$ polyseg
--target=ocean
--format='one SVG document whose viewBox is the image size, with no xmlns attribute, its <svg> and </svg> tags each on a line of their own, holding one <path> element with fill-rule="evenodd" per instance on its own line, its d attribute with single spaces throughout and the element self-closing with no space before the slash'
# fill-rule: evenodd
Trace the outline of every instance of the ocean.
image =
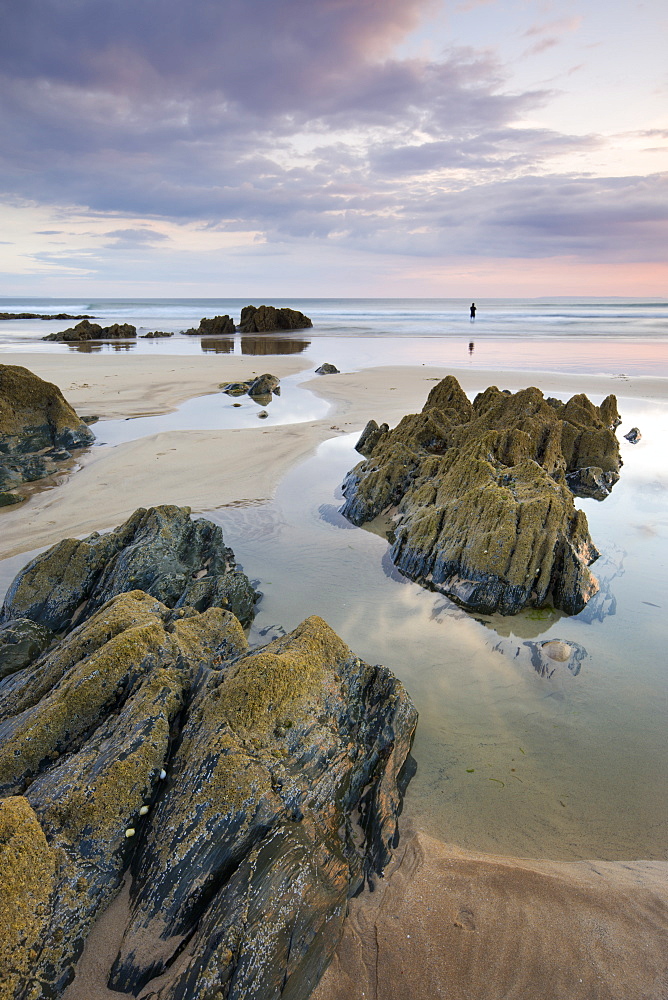
<svg viewBox="0 0 668 1000">
<path fill-rule="evenodd" d="M 0 321 L 0 352 L 68 350 L 104 351 L 119 350 L 149 353 L 301 353 L 308 359 L 327 359 L 341 368 L 410 363 L 445 364 L 455 367 L 565 371 L 563 372 L 668 375 L 668 301 L 581 299 L 479 299 L 475 321 L 470 322 L 468 299 L 339 299 L 271 300 L 267 304 L 297 308 L 313 320 L 313 328 L 283 334 L 260 341 L 250 337 L 204 338 L 184 336 L 181 331 L 198 326 L 201 317 L 228 314 L 237 322 L 246 299 L 51 299 L 0 298 L 0 312 L 93 314 L 101 325 L 126 322 L 137 326 L 138 340 L 110 345 L 60 345 L 42 342 L 43 335 L 71 326 L 67 321 Z M 144 341 L 142 334 L 156 329 L 174 333 L 174 337 Z"/>
<path fill-rule="evenodd" d="M 623 423 L 618 432 L 624 464 L 618 484 L 606 501 L 578 500 L 602 557 L 593 566 L 602 590 L 579 616 L 568 617 L 552 609 L 530 610 L 511 618 L 471 616 L 450 601 L 401 577 L 389 561 L 387 540 L 376 526 L 355 529 L 339 515 L 342 479 L 360 458 L 353 448 L 360 432 L 333 437 L 285 477 L 274 497 L 251 503 L 243 500 L 202 513 L 219 523 L 240 564 L 264 594 L 249 639 L 256 644 L 294 628 L 306 615 L 320 614 L 361 658 L 388 666 L 404 681 L 421 715 L 414 750 L 418 767 L 407 793 L 405 816 L 433 836 L 471 849 L 525 857 L 629 859 L 667 857 L 668 838 L 668 680 L 665 649 L 668 594 L 668 404 L 624 396 L 625 378 L 668 376 L 668 302 L 629 300 L 479 300 L 473 324 L 465 300 L 271 300 L 301 310 L 313 319 L 313 328 L 282 334 L 201 338 L 180 333 L 204 317 L 228 313 L 236 320 L 246 300 L 0 300 L 0 311 L 93 313 L 101 324 L 131 322 L 142 332 L 158 329 L 173 331 L 174 337 L 117 344 L 64 345 L 41 341 L 44 334 L 71 324 L 38 320 L 0 322 L 0 358 L 8 364 L 17 352 L 121 351 L 172 354 L 206 353 L 264 355 L 268 372 L 273 354 L 299 353 L 312 367 L 284 383 L 280 404 L 271 403 L 271 423 L 318 419 L 324 405 L 300 385 L 325 360 L 346 372 L 369 366 L 424 364 L 479 371 L 483 389 L 490 371 L 527 370 L 527 385 L 536 371 L 615 375 Z M 95 424 L 99 444 L 115 445 L 156 431 L 227 426 L 218 394 L 184 404 L 172 415 Z M 538 654 L 540 644 L 553 638 L 577 645 L 578 661 L 546 667 Z M 29 556 L 0 562 L 0 593 Z M 632 425 L 641 428 L 642 438 L 635 446 L 622 437 Z"/>
</svg>

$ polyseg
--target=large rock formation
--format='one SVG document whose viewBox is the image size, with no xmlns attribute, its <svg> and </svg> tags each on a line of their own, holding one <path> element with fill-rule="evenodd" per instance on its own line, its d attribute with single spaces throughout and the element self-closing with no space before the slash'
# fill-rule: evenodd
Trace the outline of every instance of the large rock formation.
<svg viewBox="0 0 668 1000">
<path fill-rule="evenodd" d="M 513 394 L 490 387 L 471 404 L 452 375 L 434 386 L 421 413 L 404 417 L 394 430 L 370 421 L 356 447 L 367 458 L 348 474 L 343 489 L 346 500 L 341 512 L 356 525 L 367 522 L 383 512 L 392 512 L 395 524 L 391 556 L 401 573 L 477 612 L 514 614 L 526 606 L 538 607 L 550 603 L 570 614 L 578 613 L 599 587 L 588 567 L 599 555 L 590 538 L 585 513 L 574 508 L 573 493 L 604 498 L 617 480 L 621 462 L 614 430 L 619 421 L 614 395 L 597 407 L 581 394 L 564 404 L 532 387 Z"/>
<path fill-rule="evenodd" d="M 41 379 L 24 367 L 0 364 L 0 490 L 10 489 L 23 482 L 34 481 L 57 471 L 62 462 L 71 458 L 70 451 L 91 445 L 95 435 L 66 401 L 58 387 Z"/>
<path fill-rule="evenodd" d="M 3 904 L 0 976 L 7 998 L 29 1000 L 61 997 L 95 918 L 115 898 L 128 871 L 132 874 L 131 905 L 120 950 L 110 972 L 110 988 L 132 994 L 165 972 L 152 996 L 162 999 L 308 997 L 339 941 L 348 898 L 386 864 L 395 843 L 405 772 L 417 715 L 402 685 L 384 668 L 361 662 L 320 618 L 309 618 L 291 633 L 259 649 L 249 649 L 241 624 L 228 608 L 171 607 L 142 590 L 130 590 L 85 613 L 84 620 L 30 665 L 0 680 L 0 804 L 0 894 Z"/>
<path fill-rule="evenodd" d="M 131 324 L 113 324 L 107 327 L 103 327 L 96 323 L 92 323 L 84 319 L 75 326 L 59 332 L 50 334 L 41 339 L 46 341 L 67 342 L 78 342 L 96 340 L 123 339 L 136 338 L 136 327 Z"/>
<path fill-rule="evenodd" d="M 112 597 L 130 590 L 141 589 L 171 608 L 190 607 L 200 612 L 212 606 L 228 607 L 245 626 L 252 621 L 257 595 L 245 575 L 237 568 L 232 550 L 225 546 L 221 528 L 206 519 L 190 520 L 190 508 L 164 505 L 147 509 L 139 508 L 121 526 L 105 534 L 94 533 L 83 539 L 65 539 L 33 559 L 17 576 L 8 589 L 0 615 L 0 623 L 26 617 L 54 632 L 63 632 L 82 622 Z"/>
<path fill-rule="evenodd" d="M 268 332 L 299 329 L 312 327 L 312 321 L 300 311 L 285 307 L 279 308 L 263 305 L 259 307 L 248 305 L 241 310 L 240 323 L 237 328 L 241 333 Z"/>
</svg>

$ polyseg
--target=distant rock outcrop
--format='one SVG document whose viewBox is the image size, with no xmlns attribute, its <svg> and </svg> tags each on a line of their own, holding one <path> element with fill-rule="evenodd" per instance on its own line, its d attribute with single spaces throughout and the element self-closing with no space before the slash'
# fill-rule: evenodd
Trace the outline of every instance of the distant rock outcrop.
<svg viewBox="0 0 668 1000">
<path fill-rule="evenodd" d="M 191 328 L 182 332 L 187 335 L 223 336 L 227 336 L 235 333 L 235 325 L 233 319 L 228 315 L 223 315 L 210 318 L 201 318 L 199 328 Z"/>
<path fill-rule="evenodd" d="M 52 320 L 74 320 L 91 319 L 95 317 L 87 314 L 74 315 L 65 313 L 53 314 L 42 314 L 27 312 L 16 313 L 0 312 L 0 321 L 5 320 L 18 320 L 29 319 Z"/>
<path fill-rule="evenodd" d="M 241 309 L 240 322 L 237 328 L 240 332 L 246 333 L 263 332 L 271 332 L 283 330 L 292 330 L 313 327 L 312 321 L 300 311 L 285 307 L 278 308 L 264 305 L 257 307 L 249 305 Z"/>
<path fill-rule="evenodd" d="M 0 364 L 0 490 L 5 491 L 25 482 L 37 480 L 58 471 L 63 462 L 72 458 L 70 451 L 91 445 L 95 435 L 67 402 L 56 385 L 44 381 L 24 367 Z"/>
<path fill-rule="evenodd" d="M 90 551 L 107 536 L 91 536 L 71 559 L 55 559 L 71 541 L 55 546 L 42 571 L 54 599 L 28 595 L 40 579 L 35 562 L 9 590 L 34 615 L 71 629 L 30 664 L 0 679 L 0 806 L 0 880 L 4 922 L 0 945 L 0 980 L 11 997 L 61 997 L 93 923 L 131 873 L 130 911 L 109 979 L 110 989 L 134 995 L 159 975 L 152 997 L 164 999 L 308 997 L 338 943 L 349 897 L 384 868 L 394 845 L 416 715 L 405 688 L 385 668 L 360 661 L 322 619 L 309 617 L 292 632 L 260 648 L 250 649 L 240 622 L 228 607 L 169 606 L 159 595 L 186 594 L 198 604 L 198 572 L 181 572 L 199 538 L 211 533 L 194 521 L 194 537 L 166 527 L 167 508 L 136 512 L 125 525 L 129 544 L 108 559 L 97 586 L 80 588 L 77 578 L 90 572 Z M 164 526 L 137 556 L 139 526 L 155 522 L 159 510 Z M 100 604 L 105 595 L 135 582 L 154 591 L 129 589 Z M 70 611 L 82 598 L 83 611 Z"/>
<path fill-rule="evenodd" d="M 125 339 L 136 338 L 136 327 L 130 324 L 113 324 L 107 327 L 103 327 L 96 323 L 92 323 L 84 319 L 74 327 L 55 333 L 49 334 L 41 339 L 45 341 L 68 342 L 78 342 L 94 340 Z"/>
<path fill-rule="evenodd" d="M 367 458 L 348 474 L 343 489 L 346 500 L 341 513 L 358 526 L 389 510 L 396 521 L 391 556 L 400 572 L 422 584 L 445 594 L 473 612 L 514 614 L 526 606 L 538 607 L 550 603 L 570 614 L 578 613 L 599 587 L 588 567 L 599 555 L 590 538 L 585 513 L 574 508 L 573 492 L 603 499 L 618 479 L 621 462 L 614 429 L 619 419 L 614 395 L 597 407 L 581 394 L 564 404 L 531 387 L 513 394 L 490 387 L 471 404 L 454 377 L 450 375 L 433 388 L 421 413 L 404 417 L 394 430 L 370 420 L 356 448 Z"/>
</svg>

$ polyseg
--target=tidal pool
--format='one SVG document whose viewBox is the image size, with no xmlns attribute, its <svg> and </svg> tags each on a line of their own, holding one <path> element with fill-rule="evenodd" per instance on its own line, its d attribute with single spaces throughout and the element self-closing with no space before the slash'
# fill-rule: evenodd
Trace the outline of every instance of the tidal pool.
<svg viewBox="0 0 668 1000">
<path fill-rule="evenodd" d="M 665 857 L 668 840 L 668 779 L 666 641 L 668 526 L 667 408 L 621 398 L 619 403 L 624 422 L 619 431 L 624 461 L 621 478 L 607 501 L 583 500 L 593 539 L 603 555 L 594 566 L 602 589 L 581 614 L 573 618 L 548 610 L 532 610 L 515 617 L 474 618 L 445 598 L 402 578 L 390 563 L 386 539 L 374 530 L 354 528 L 338 514 L 342 477 L 360 459 L 354 450 L 357 434 L 331 440 L 285 478 L 273 503 L 247 505 L 242 502 L 206 514 L 219 523 L 248 576 L 257 579 L 264 595 L 250 637 L 255 644 L 294 627 L 308 614 L 320 614 L 363 659 L 388 666 L 404 681 L 420 713 L 414 753 L 418 766 L 406 799 L 406 814 L 431 835 L 473 849 L 528 857 L 621 859 Z M 550 658 L 541 645 L 558 639 L 577 653 L 566 661 Z M 621 437 L 633 425 L 640 425 L 644 438 L 634 447 Z"/>
</svg>

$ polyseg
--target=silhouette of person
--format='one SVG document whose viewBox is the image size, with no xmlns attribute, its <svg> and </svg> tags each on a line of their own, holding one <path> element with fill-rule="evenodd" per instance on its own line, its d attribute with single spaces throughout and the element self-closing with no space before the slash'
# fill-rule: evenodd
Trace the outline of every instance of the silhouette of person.
<svg viewBox="0 0 668 1000">
<path fill-rule="evenodd" d="M 474 301 L 471 305 L 470 310 L 470 319 L 473 320 L 475 319 L 476 311 L 476 307 Z"/>
<path fill-rule="evenodd" d="M 474 350 L 474 342 L 469 342 L 468 348 L 469 354 L 472 354 Z"/>
</svg>

